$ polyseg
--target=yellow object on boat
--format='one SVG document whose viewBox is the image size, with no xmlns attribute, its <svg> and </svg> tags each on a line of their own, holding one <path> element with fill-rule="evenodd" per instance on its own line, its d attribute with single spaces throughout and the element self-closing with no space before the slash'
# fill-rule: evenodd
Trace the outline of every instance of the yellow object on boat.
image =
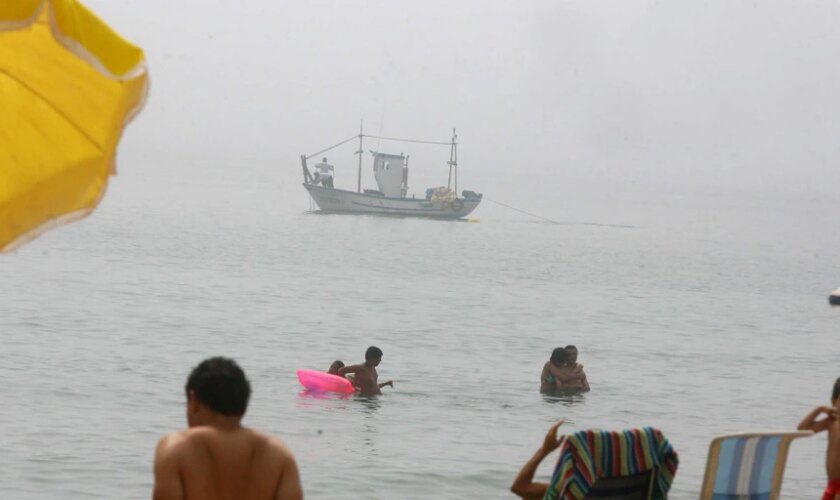
<svg viewBox="0 0 840 500">
<path fill-rule="evenodd" d="M 57 224 L 85 216 L 93 210 L 104 194 L 109 176 L 115 172 L 115 154 L 124 126 L 143 106 L 148 88 L 148 77 L 142 50 L 125 40 L 77 0 L 0 0 L 0 252 L 10 250 Z"/>
</svg>

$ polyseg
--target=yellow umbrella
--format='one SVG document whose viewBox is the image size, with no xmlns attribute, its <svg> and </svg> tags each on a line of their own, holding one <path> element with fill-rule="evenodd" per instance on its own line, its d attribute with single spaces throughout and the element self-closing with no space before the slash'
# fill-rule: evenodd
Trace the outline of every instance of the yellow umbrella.
<svg viewBox="0 0 840 500">
<path fill-rule="evenodd" d="M 142 109 L 148 87 L 148 78 L 142 50 L 123 39 L 77 0 L 0 0 L 0 252 L 10 250 L 55 225 L 85 216 L 98 204 L 106 189 L 109 175 L 115 173 L 116 148 L 125 124 Z"/>
</svg>

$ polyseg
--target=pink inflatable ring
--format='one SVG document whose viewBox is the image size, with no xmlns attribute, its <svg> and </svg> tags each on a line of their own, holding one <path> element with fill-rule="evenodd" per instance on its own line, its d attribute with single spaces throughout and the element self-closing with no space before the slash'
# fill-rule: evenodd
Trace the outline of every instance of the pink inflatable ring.
<svg viewBox="0 0 840 500">
<path fill-rule="evenodd" d="M 344 394 L 352 394 L 355 390 L 351 382 L 345 378 L 320 371 L 314 370 L 298 370 L 297 375 L 300 382 L 307 390 L 318 392 L 332 392 Z"/>
</svg>

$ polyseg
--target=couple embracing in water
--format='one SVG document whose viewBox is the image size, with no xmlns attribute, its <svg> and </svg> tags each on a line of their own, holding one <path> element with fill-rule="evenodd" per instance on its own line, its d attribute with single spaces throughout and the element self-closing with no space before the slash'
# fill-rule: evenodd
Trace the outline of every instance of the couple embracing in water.
<svg viewBox="0 0 840 500">
<path fill-rule="evenodd" d="M 362 396 L 369 396 L 381 394 L 381 388 L 387 386 L 393 387 L 393 381 L 378 383 L 378 374 L 376 368 L 381 362 L 383 354 L 382 350 L 375 346 L 371 346 L 366 350 L 364 363 L 350 366 L 345 366 L 343 362 L 339 360 L 334 361 L 329 368 L 328 373 L 334 375 L 347 378 L 352 382 Z M 352 374 L 352 378 L 347 376 Z"/>
<path fill-rule="evenodd" d="M 577 363 L 578 349 L 573 345 L 554 349 L 549 361 L 545 363 L 541 375 L 541 392 L 545 393 L 564 392 L 588 392 L 590 388 L 582 365 Z"/>
</svg>

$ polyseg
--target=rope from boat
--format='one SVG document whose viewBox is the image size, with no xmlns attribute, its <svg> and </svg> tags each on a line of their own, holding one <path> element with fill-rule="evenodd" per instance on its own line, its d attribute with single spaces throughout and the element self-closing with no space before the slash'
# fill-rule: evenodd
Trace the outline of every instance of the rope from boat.
<svg viewBox="0 0 840 500">
<path fill-rule="evenodd" d="M 393 138 L 380 136 L 366 135 L 363 134 L 362 137 L 373 138 L 384 140 L 416 143 L 451 146 L 452 142 L 444 142 L 428 141 L 407 139 Z M 343 145 L 351 141 L 359 138 L 359 135 L 354 135 L 346 140 L 324 149 L 306 156 L 305 158 L 308 160 L 321 154 Z"/>
<path fill-rule="evenodd" d="M 396 138 L 368 135 L 364 135 L 363 137 L 380 139 L 381 140 L 386 140 L 403 142 L 407 142 L 427 144 L 442 145 L 451 146 L 452 142 L 443 142 L 429 141 L 406 139 Z"/>
<path fill-rule="evenodd" d="M 306 157 L 307 160 L 313 157 L 315 157 L 323 153 L 345 144 L 351 141 L 359 138 L 359 135 L 357 134 L 339 143 L 307 156 Z"/>
<path fill-rule="evenodd" d="M 518 212 L 556 224 L 560 224 L 557 221 L 535 214 L 513 207 L 504 203 L 493 200 L 488 198 L 485 195 L 482 199 L 505 207 Z"/>
</svg>

